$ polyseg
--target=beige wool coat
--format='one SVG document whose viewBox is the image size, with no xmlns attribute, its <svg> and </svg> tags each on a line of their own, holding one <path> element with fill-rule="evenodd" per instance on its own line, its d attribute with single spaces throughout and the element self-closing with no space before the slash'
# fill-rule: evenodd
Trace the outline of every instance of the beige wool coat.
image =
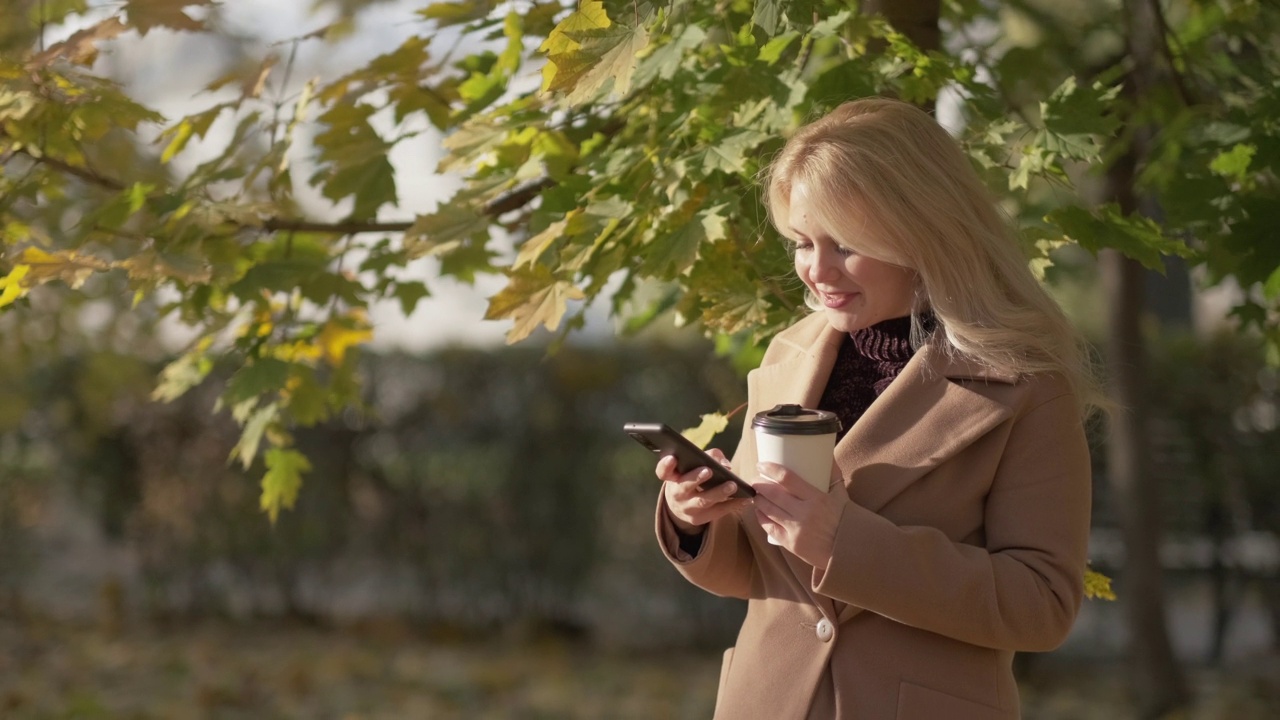
<svg viewBox="0 0 1280 720">
<path fill-rule="evenodd" d="M 768 544 L 752 507 L 710 524 L 696 557 L 683 553 L 660 494 L 656 523 L 659 541 L 671 562 L 691 582 L 713 593 L 748 600 L 748 611 L 734 647 L 725 652 L 715 714 L 716 720 L 832 720 L 1005 720 L 1019 718 L 1019 696 L 1010 665 L 1015 651 L 1052 650 L 1066 638 L 1082 601 L 1091 497 L 1089 451 L 1075 399 L 1062 379 L 1051 375 L 1014 378 L 945 355 L 925 345 L 836 446 L 834 457 L 844 483 L 831 489 L 848 494 L 827 568 L 813 568 L 785 549 Z M 755 413 L 783 402 L 817 406 L 844 336 L 815 313 L 774 338 L 760 367 L 749 374 L 746 428 L 732 462 L 737 473 L 749 482 L 755 480 L 756 448 L 750 422 Z"/>
</svg>

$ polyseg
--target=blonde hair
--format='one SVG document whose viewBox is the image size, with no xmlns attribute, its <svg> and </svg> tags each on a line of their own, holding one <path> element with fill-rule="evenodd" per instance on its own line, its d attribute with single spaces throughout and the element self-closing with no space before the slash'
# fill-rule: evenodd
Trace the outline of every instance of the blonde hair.
<svg viewBox="0 0 1280 720">
<path fill-rule="evenodd" d="M 918 276 L 917 297 L 911 312 L 913 343 L 925 342 L 1010 375 L 1059 373 L 1068 381 L 1083 414 L 1106 405 L 1086 342 L 1032 273 L 1012 227 L 953 138 L 930 115 L 910 104 L 879 97 L 846 102 L 825 116 L 798 129 L 765 171 L 766 204 L 773 225 L 786 236 L 792 186 L 804 183 L 817 221 L 837 242 L 870 257 L 914 270 Z M 931 310 L 937 327 L 926 337 L 920 314 Z M 859 215 L 872 231 L 859 233 Z"/>
</svg>

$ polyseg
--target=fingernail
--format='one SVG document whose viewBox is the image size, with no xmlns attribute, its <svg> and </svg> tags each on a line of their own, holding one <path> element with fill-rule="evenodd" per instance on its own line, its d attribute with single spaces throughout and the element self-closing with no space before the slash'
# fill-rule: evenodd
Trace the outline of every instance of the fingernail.
<svg viewBox="0 0 1280 720">
<path fill-rule="evenodd" d="M 711 477 L 712 473 L 709 469 L 704 468 L 699 474 L 698 477 L 699 480 L 705 480 Z"/>
<path fill-rule="evenodd" d="M 725 488 L 725 495 L 732 495 L 736 492 L 736 487 L 730 483 L 726 483 Z"/>
</svg>

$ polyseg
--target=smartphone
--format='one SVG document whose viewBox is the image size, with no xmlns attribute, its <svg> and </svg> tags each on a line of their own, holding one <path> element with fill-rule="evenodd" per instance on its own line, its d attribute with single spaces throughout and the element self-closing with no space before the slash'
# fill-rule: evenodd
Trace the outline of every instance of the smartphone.
<svg viewBox="0 0 1280 720">
<path fill-rule="evenodd" d="M 626 423 L 623 429 L 631 437 L 659 457 L 675 456 L 678 472 L 684 473 L 699 467 L 708 467 L 712 472 L 712 477 L 702 482 L 701 487 L 705 489 L 714 488 L 726 482 L 733 482 L 737 487 L 737 491 L 732 497 L 745 498 L 754 497 L 757 493 L 752 487 L 711 456 L 680 434 L 664 424 L 658 423 Z"/>
</svg>

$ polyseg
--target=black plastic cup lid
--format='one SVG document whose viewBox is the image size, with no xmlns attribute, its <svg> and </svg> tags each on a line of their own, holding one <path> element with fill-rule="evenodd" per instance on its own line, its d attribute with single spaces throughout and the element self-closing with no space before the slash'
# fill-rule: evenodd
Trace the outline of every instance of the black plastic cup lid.
<svg viewBox="0 0 1280 720">
<path fill-rule="evenodd" d="M 805 408 L 796 404 L 780 404 L 771 409 L 757 413 L 752 422 L 752 428 L 760 428 L 767 432 L 775 434 L 806 435 L 820 435 L 840 432 L 841 424 L 837 416 L 833 412 Z"/>
</svg>

